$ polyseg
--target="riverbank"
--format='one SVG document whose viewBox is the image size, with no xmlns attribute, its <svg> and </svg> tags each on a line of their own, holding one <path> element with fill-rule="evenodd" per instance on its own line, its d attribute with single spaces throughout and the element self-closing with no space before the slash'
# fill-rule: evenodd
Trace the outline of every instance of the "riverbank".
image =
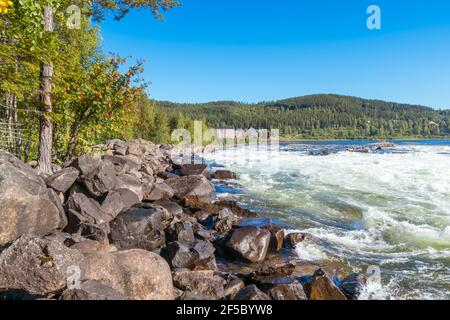
<svg viewBox="0 0 450 320">
<path fill-rule="evenodd" d="M 142 140 L 127 142 L 115 140 L 101 148 L 102 152 L 83 155 L 51 176 L 38 175 L 37 171 L 4 151 L 0 152 L 0 196 L 4 209 L 0 214 L 0 297 L 4 299 L 58 299 L 62 300 L 135 299 L 141 300 L 168 299 L 190 300 L 207 299 L 262 300 L 338 300 L 356 299 L 364 287 L 365 278 L 357 274 L 335 274 L 333 264 L 319 264 L 298 259 L 296 249 L 298 245 L 319 244 L 320 240 L 308 234 L 297 232 L 290 232 L 270 219 L 242 207 L 234 199 L 217 198 L 211 178 L 217 182 L 236 178 L 232 171 L 220 170 L 210 173 L 206 165 L 179 165 L 170 159 L 170 147 L 156 145 Z"/>
</svg>

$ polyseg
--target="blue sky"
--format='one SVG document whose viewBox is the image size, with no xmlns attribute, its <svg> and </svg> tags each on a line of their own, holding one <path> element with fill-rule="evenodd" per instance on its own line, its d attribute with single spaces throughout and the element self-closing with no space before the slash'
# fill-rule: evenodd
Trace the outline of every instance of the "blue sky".
<svg viewBox="0 0 450 320">
<path fill-rule="evenodd" d="M 151 13 L 143 11 L 133 12 L 119 23 L 109 19 L 101 25 L 105 51 L 114 52 L 137 59 L 145 58 L 146 62 L 145 80 L 152 82 L 149 92 L 154 99 L 182 102 L 202 102 L 220 100 L 233 100 L 249 102 L 272 100 L 317 93 L 333 93 L 426 105 L 437 108 L 450 108 L 450 0 L 281 0 L 277 1 L 257 0 L 184 0 L 183 6 L 168 12 L 164 22 L 153 20 Z M 379 5 L 382 13 L 382 30 L 370 30 L 366 27 L 367 7 L 372 4 Z"/>
</svg>

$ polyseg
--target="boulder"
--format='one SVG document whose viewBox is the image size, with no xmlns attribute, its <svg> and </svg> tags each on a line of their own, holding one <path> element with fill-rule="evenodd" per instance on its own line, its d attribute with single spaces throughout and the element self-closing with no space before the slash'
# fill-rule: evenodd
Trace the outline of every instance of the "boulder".
<svg viewBox="0 0 450 320">
<path fill-rule="evenodd" d="M 117 174 L 114 166 L 112 162 L 106 160 L 102 160 L 98 166 L 88 173 L 81 176 L 80 180 L 86 188 L 90 195 L 97 198 L 116 188 L 117 183 L 123 179 L 117 179 Z"/>
<path fill-rule="evenodd" d="M 97 168 L 100 166 L 102 159 L 100 154 L 96 153 L 90 153 L 83 155 L 78 158 L 74 160 L 70 166 L 75 168 L 78 169 L 81 174 L 82 175 L 86 176 L 90 174 Z"/>
<path fill-rule="evenodd" d="M 144 196 L 144 200 L 153 201 L 164 200 L 171 199 L 174 195 L 174 190 L 169 186 L 165 183 L 155 183 L 151 189 L 151 191 L 147 192 Z"/>
<path fill-rule="evenodd" d="M 339 287 L 339 288 L 349 300 L 358 300 L 358 299 L 366 284 L 366 278 L 362 275 L 356 273 L 352 273 L 344 279 L 342 281 Z"/>
<path fill-rule="evenodd" d="M 98 281 L 87 280 L 87 281 L 82 282 L 79 289 L 66 289 L 62 294 L 58 300 L 92 300 L 96 301 L 111 300 L 115 301 L 122 300 L 127 300 L 126 296 L 125 296 L 116 290 L 110 287 L 105 285 Z"/>
<path fill-rule="evenodd" d="M 137 178 L 134 176 L 130 174 L 122 174 L 118 176 L 117 177 L 115 187 L 117 189 L 125 189 L 130 190 L 136 194 L 141 202 L 144 198 L 144 195 L 148 192 L 149 186 L 143 183 Z"/>
<path fill-rule="evenodd" d="M 273 225 L 275 226 L 270 227 L 269 230 L 271 235 L 270 246 L 271 249 L 276 252 L 280 252 L 282 250 L 285 236 L 285 231 L 282 227 Z"/>
<path fill-rule="evenodd" d="M 36 174 L 33 169 L 10 154 L 0 150 L 0 202 L 1 206 L 0 215 L 0 248 L 25 234 L 42 236 L 58 228 L 62 225 L 60 213 L 57 207 L 50 201 L 47 187 L 43 179 Z"/>
<path fill-rule="evenodd" d="M 167 220 L 170 219 L 170 213 L 164 208 L 154 204 L 142 203 L 134 206 L 118 215 L 117 218 L 110 223 L 111 232 L 110 237 L 113 244 L 120 250 L 129 249 L 143 249 L 151 251 L 157 249 L 165 244 L 165 235 L 161 225 L 163 220 Z"/>
<path fill-rule="evenodd" d="M 154 202 L 154 203 L 163 207 L 169 212 L 171 216 L 174 216 L 183 214 L 183 209 L 180 205 L 175 202 L 165 199 L 161 199 L 163 200 L 158 200 Z"/>
<path fill-rule="evenodd" d="M 251 301 L 256 301 L 260 300 L 262 301 L 266 300 L 270 300 L 270 297 L 266 294 L 260 290 L 254 285 L 249 285 L 239 291 L 234 298 L 234 300 L 240 301 L 238 300 Z"/>
<path fill-rule="evenodd" d="M 232 252 L 245 260 L 250 262 L 257 263 L 264 261 L 266 255 L 269 248 L 271 235 L 269 231 L 255 227 L 250 227 L 248 228 L 242 228 L 238 229 L 233 232 L 231 237 L 228 241 L 226 245 Z"/>
<path fill-rule="evenodd" d="M 239 279 L 236 279 L 231 281 L 225 286 L 224 291 L 226 298 L 230 299 L 228 300 L 233 300 L 238 292 L 244 288 L 245 286 L 245 282 Z"/>
<path fill-rule="evenodd" d="M 142 166 L 142 160 L 136 157 L 131 156 L 119 155 L 103 155 L 103 160 L 110 162 L 114 165 L 118 173 L 122 173 L 123 174 L 128 173 L 135 170 L 140 170 Z"/>
<path fill-rule="evenodd" d="M 180 172 L 182 176 L 202 175 L 205 176 L 208 180 L 210 177 L 208 166 L 205 164 L 182 164 L 181 167 Z"/>
<path fill-rule="evenodd" d="M 48 196 L 49 200 L 53 203 L 58 210 L 60 219 L 60 223 L 59 224 L 58 229 L 62 230 L 66 228 L 68 224 L 68 220 L 60 197 L 56 193 L 53 189 L 49 188 L 48 191 Z"/>
<path fill-rule="evenodd" d="M 178 200 L 183 200 L 187 197 L 194 196 L 207 201 L 213 199 L 215 189 L 213 185 L 207 178 L 202 175 L 195 175 L 191 176 L 179 177 L 166 180 L 164 182 L 174 190 L 174 195 Z"/>
<path fill-rule="evenodd" d="M 215 299 L 220 299 L 225 297 L 224 286 L 226 282 L 223 278 L 215 275 L 213 271 L 180 271 L 172 273 L 174 286 L 184 291 L 187 291 L 194 294 L 204 296 L 209 296 Z"/>
<path fill-rule="evenodd" d="M 276 286 L 269 290 L 268 295 L 274 300 L 286 300 L 290 301 L 299 300 L 308 300 L 306 295 L 301 284 L 297 282 L 290 284 L 281 284 Z"/>
<path fill-rule="evenodd" d="M 71 267 L 80 268 L 83 261 L 83 256 L 80 252 L 68 248 L 63 244 L 57 241 L 46 240 L 24 235 L 17 240 L 0 254 L 0 287 L 4 290 L 22 290 L 30 294 L 44 297 L 45 296 L 56 293 L 64 289 L 67 283 L 67 276 L 71 274 Z"/>
<path fill-rule="evenodd" d="M 178 221 L 180 222 L 172 223 L 171 225 L 166 232 L 167 234 L 167 241 L 171 242 L 178 241 L 190 244 L 192 244 L 196 241 L 194 234 L 192 223 L 188 221 Z"/>
<path fill-rule="evenodd" d="M 107 213 L 102 210 L 100 204 L 95 200 L 86 196 L 85 194 L 81 193 L 75 193 L 71 196 L 70 196 L 66 204 L 66 210 L 68 221 L 68 227 L 66 228 L 67 232 L 72 233 L 78 233 L 82 224 L 93 224 L 100 225 L 106 223 L 110 221 L 112 217 Z"/>
<path fill-rule="evenodd" d="M 187 243 L 179 241 L 168 243 L 165 251 L 165 255 L 170 265 L 175 268 L 195 269 L 197 266 L 201 269 L 214 269 L 215 263 L 215 256 L 214 258 L 215 248 L 209 241 L 200 240 L 196 240 L 195 243 Z"/>
<path fill-rule="evenodd" d="M 305 241 L 314 242 L 318 242 L 318 239 L 317 239 L 313 236 L 307 233 L 295 232 L 287 235 L 285 238 L 283 246 L 288 249 L 295 249 L 295 248 L 298 244 L 303 242 Z"/>
<path fill-rule="evenodd" d="M 106 214 L 109 216 L 110 221 L 114 220 L 120 212 L 121 212 L 125 209 L 127 209 L 130 207 L 126 208 L 124 202 L 120 193 L 115 191 L 110 191 L 102 202 L 100 209 Z M 127 189 L 122 189 L 125 190 Z"/>
<path fill-rule="evenodd" d="M 78 178 L 80 173 L 76 168 L 71 167 L 67 167 L 57 172 L 48 178 L 47 177 L 46 182 L 47 186 L 55 190 L 55 191 L 65 193 L 75 182 Z"/>
<path fill-rule="evenodd" d="M 174 300 L 174 292 L 171 273 L 168 264 L 158 255 L 144 250 L 136 249 L 133 250 L 104 253 L 89 254 L 85 255 L 85 262 L 82 269 L 82 281 L 87 280 L 95 280 L 117 291 L 131 300 Z"/>
<path fill-rule="evenodd" d="M 231 171 L 227 170 L 216 170 L 214 174 L 214 178 L 218 180 L 233 180 L 237 179 L 237 177 L 235 173 Z"/>
<path fill-rule="evenodd" d="M 344 294 L 323 271 L 320 269 L 316 271 L 313 277 L 313 281 L 310 285 L 310 291 L 309 300 L 348 300 Z"/>
</svg>

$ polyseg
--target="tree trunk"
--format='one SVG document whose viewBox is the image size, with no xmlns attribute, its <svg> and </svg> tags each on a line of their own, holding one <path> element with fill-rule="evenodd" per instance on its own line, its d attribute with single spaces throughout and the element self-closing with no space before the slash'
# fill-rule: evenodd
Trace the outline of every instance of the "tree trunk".
<svg viewBox="0 0 450 320">
<path fill-rule="evenodd" d="M 52 91 L 52 87 L 53 67 L 51 63 L 43 62 L 41 68 L 41 91 L 42 113 L 40 117 L 40 134 L 39 157 L 39 164 L 40 172 L 52 174 L 52 160 L 53 138 L 52 107 L 52 99 L 51 95 Z M 53 32 L 53 15 L 52 6 L 50 5 L 44 9 L 44 32 Z"/>
</svg>

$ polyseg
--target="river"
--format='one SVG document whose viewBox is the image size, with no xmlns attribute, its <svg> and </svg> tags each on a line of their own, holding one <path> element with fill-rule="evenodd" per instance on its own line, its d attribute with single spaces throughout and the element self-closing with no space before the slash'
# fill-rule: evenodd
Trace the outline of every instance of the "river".
<svg viewBox="0 0 450 320">
<path fill-rule="evenodd" d="M 300 259 L 317 262 L 338 261 L 347 265 L 355 271 L 365 273 L 368 268 L 379 267 L 381 283 L 370 284 L 360 299 L 450 299 L 450 141 L 394 141 L 397 147 L 378 150 L 368 153 L 348 152 L 346 148 L 356 148 L 372 142 L 362 141 L 340 141 L 336 142 L 299 142 L 281 143 L 279 150 L 270 150 L 266 148 L 244 147 L 219 151 L 205 155 L 206 160 L 213 166 L 229 168 L 238 174 L 240 187 L 217 187 L 221 196 L 233 194 L 243 204 L 293 229 L 312 234 L 324 241 L 322 245 L 300 245 L 296 250 Z"/>
</svg>

